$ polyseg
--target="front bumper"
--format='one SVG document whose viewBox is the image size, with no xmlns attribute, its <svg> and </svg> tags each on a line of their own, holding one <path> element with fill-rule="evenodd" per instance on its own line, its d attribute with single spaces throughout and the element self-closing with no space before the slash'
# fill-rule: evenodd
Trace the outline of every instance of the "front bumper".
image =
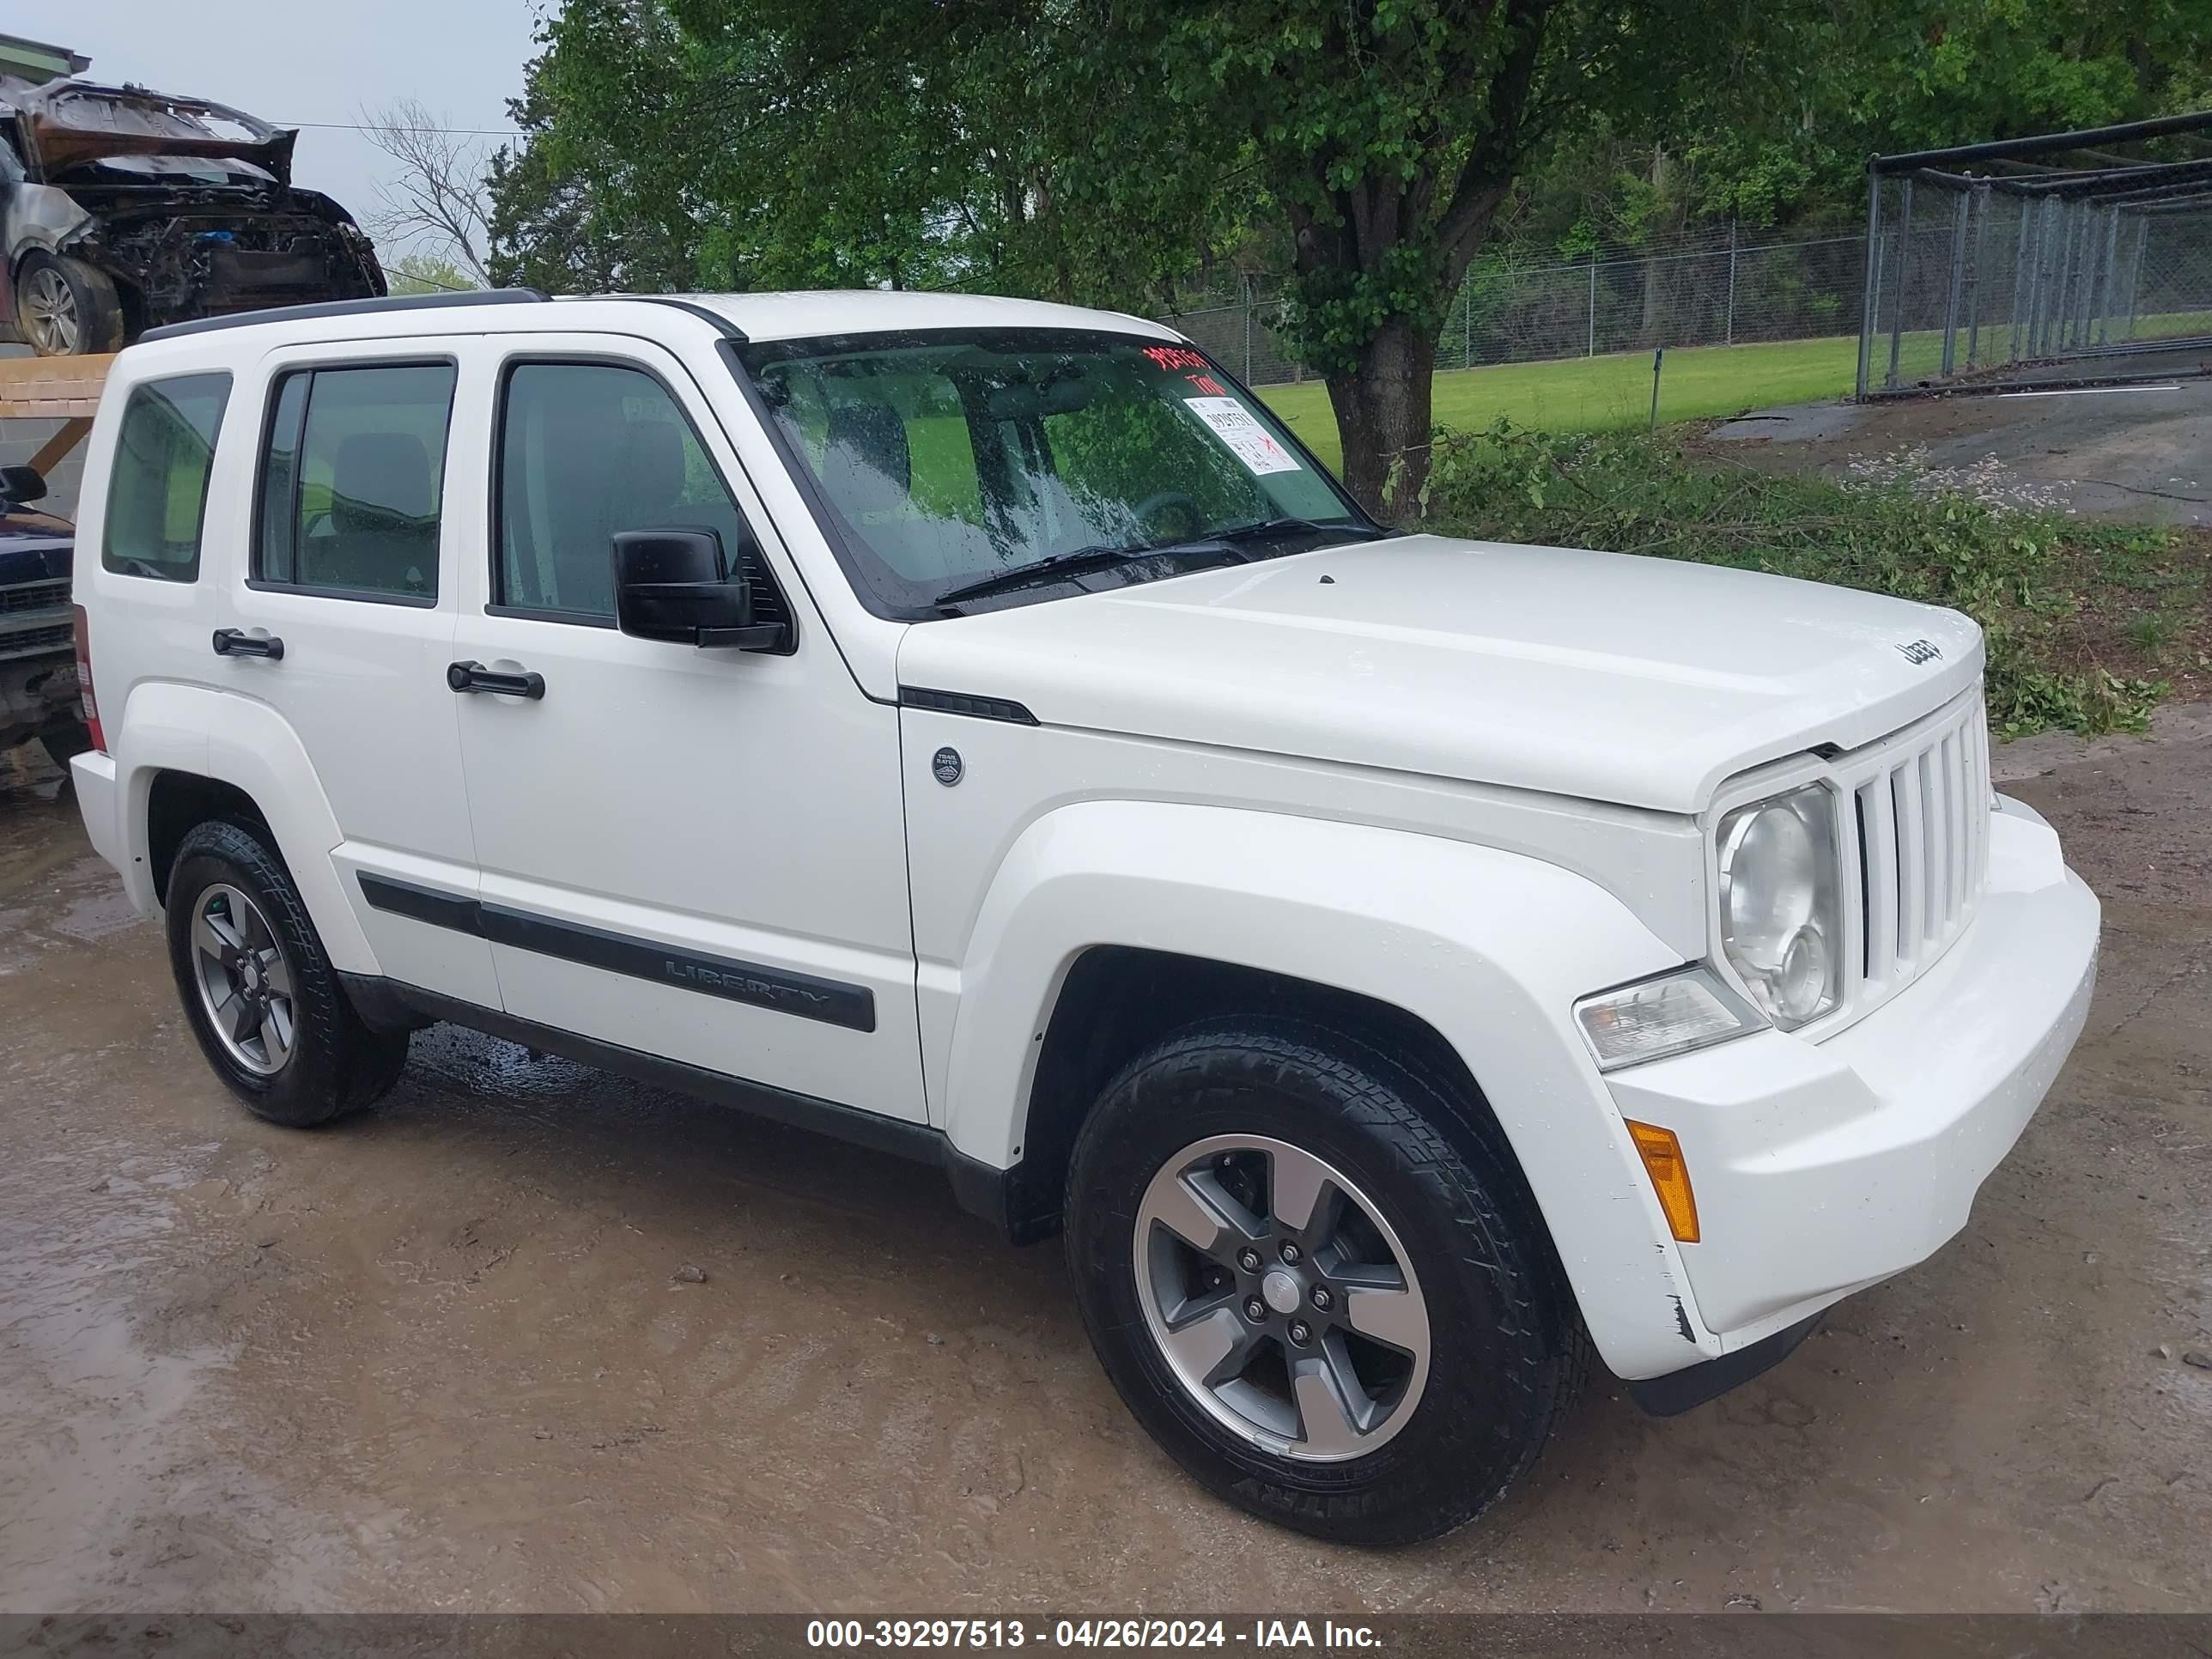
<svg viewBox="0 0 2212 1659">
<path fill-rule="evenodd" d="M 1820 1043 L 1773 1030 L 1611 1075 L 1607 1083 L 1622 1115 L 1672 1129 L 1680 1139 L 1698 1202 L 1702 1242 L 1679 1247 L 1698 1319 L 1729 1355 L 1801 1324 L 1839 1297 L 1924 1260 L 1964 1227 L 1978 1187 L 2017 1140 L 2082 1030 L 2096 978 L 2099 902 L 2063 863 L 2055 833 L 2028 808 L 2006 800 L 1991 819 L 1988 883 L 1978 917 L 1942 959 L 1887 1005 Z"/>
</svg>

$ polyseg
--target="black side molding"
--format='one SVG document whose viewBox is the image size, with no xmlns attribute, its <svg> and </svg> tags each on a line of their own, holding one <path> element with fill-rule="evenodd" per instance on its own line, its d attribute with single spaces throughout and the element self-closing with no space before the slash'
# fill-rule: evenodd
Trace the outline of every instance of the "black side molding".
<svg viewBox="0 0 2212 1659">
<path fill-rule="evenodd" d="M 340 974 L 339 979 L 358 1012 L 380 1030 L 404 1030 L 443 1021 L 757 1116 L 945 1170 L 960 1206 L 1012 1236 L 1006 1189 L 1010 1174 L 958 1153 L 942 1133 L 934 1128 L 707 1069 L 560 1030 L 380 976 Z"/>
<path fill-rule="evenodd" d="M 482 936 L 477 900 L 362 872 L 357 878 L 365 901 L 373 908 L 450 930 Z"/>
<path fill-rule="evenodd" d="M 1626 1381 L 1630 1396 L 1646 1413 L 1664 1417 L 1680 1414 L 1707 1402 L 1768 1370 L 1787 1358 L 1819 1326 L 1824 1310 L 1749 1346 L 1662 1376 Z"/>
<path fill-rule="evenodd" d="M 657 943 L 363 872 L 357 878 L 364 900 L 374 908 L 537 953 L 867 1033 L 877 1029 L 872 992 L 863 986 L 738 960 L 681 951 Z"/>
<path fill-rule="evenodd" d="M 901 685 L 898 692 L 901 705 L 994 720 L 1035 726 L 1041 724 L 1031 712 L 1019 702 L 943 690 Z"/>
</svg>

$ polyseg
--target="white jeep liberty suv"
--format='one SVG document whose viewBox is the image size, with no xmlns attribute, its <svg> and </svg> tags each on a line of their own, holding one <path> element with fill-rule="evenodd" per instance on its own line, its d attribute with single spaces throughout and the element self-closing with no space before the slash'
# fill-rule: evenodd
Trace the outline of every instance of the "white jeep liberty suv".
<svg viewBox="0 0 2212 1659">
<path fill-rule="evenodd" d="M 1730 568 L 1394 532 L 1370 520 L 1262 404 L 1190 343 L 1152 322 L 1037 303 L 888 292 L 557 301 L 520 291 L 324 306 L 158 329 L 118 356 L 92 436 L 75 579 L 81 673 L 95 744 L 72 769 L 90 838 L 167 934 L 182 1002 L 210 1063 L 254 1112 L 302 1127 L 370 1104 L 396 1081 L 412 1028 L 447 1020 L 943 1166 L 960 1201 L 1022 1242 L 1060 1231 L 1088 1333 L 1130 1410 L 1200 1481 L 1268 1518 L 1340 1540 L 1408 1540 L 1467 1522 L 1528 1466 L 1595 1352 L 1649 1410 L 1681 1411 L 1776 1363 L 1838 1298 L 1924 1259 L 1957 1231 L 2075 1041 L 2094 984 L 2099 908 L 2035 813 L 1990 791 L 1978 629 L 1955 613 Z"/>
</svg>

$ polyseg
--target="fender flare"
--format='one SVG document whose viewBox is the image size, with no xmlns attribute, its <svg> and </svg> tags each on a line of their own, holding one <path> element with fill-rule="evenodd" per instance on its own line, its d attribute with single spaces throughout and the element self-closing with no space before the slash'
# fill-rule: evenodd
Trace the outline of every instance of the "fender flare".
<svg viewBox="0 0 2212 1659">
<path fill-rule="evenodd" d="M 163 771 L 178 771 L 230 784 L 252 799 L 268 824 L 334 967 L 343 973 L 374 975 L 381 971 L 330 855 L 343 838 L 299 735 L 267 703 L 210 689 L 158 681 L 140 683 L 129 691 L 115 750 L 126 889 L 137 908 L 152 914 L 159 909 L 150 861 L 149 813 L 153 781 Z"/>
<path fill-rule="evenodd" d="M 1529 1182 L 1601 1355 L 1621 1376 L 1654 1375 L 1719 1352 L 1719 1341 L 1698 1323 L 1680 1255 L 1614 1103 L 1572 1023 L 1572 1002 L 1590 992 L 1675 966 L 1681 960 L 1612 895 L 1584 878 L 1533 857 L 1431 836 L 1278 813 L 1158 802 L 1098 801 L 1066 805 L 1032 823 L 1008 852 L 981 905 L 963 958 L 943 1093 L 947 1137 L 962 1154 L 1004 1169 L 1019 1162 L 1041 1043 L 1069 970 L 1092 947 L 1117 945 L 1222 962 L 1326 985 L 1391 1005 L 1425 1022 L 1453 1046 L 1481 1087 Z"/>
</svg>

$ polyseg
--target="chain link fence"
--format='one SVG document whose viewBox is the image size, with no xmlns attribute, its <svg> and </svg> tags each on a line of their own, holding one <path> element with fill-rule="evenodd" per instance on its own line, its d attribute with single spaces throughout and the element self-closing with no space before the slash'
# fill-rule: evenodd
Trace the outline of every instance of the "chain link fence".
<svg viewBox="0 0 2212 1659">
<path fill-rule="evenodd" d="M 1667 349 L 1859 337 L 1860 395 L 2045 372 L 2121 374 L 2128 357 L 2212 346 L 2212 161 L 2157 168 L 2157 194 L 2147 197 L 2132 167 L 2022 179 L 1977 178 L 1925 169 L 1873 178 L 1868 232 L 1753 239 L 1731 225 L 1648 249 L 1610 248 L 1576 261 L 1494 260 L 1470 274 L 1452 302 L 1439 341 L 1437 368 L 1452 369 Z M 1279 279 L 1241 275 L 1181 297 L 1170 321 L 1252 386 L 1298 381 L 1312 375 L 1280 332 L 1286 302 Z"/>
<path fill-rule="evenodd" d="M 1650 249 L 1604 249 L 1581 261 L 1541 263 L 1501 259 L 1470 273 L 1453 302 L 1439 340 L 1437 368 L 1449 369 L 1643 350 L 1829 337 L 1847 339 L 1860 331 L 1866 239 L 1859 234 L 1754 239 L 1726 226 Z M 1245 276 L 1182 298 L 1171 322 L 1250 386 L 1273 385 L 1310 377 L 1279 332 L 1284 310 L 1281 284 L 1272 278 Z"/>
<path fill-rule="evenodd" d="M 1859 394 L 1931 389 L 1972 381 L 2011 383 L 2039 379 L 2122 379 L 2153 356 L 2171 373 L 2183 355 L 2212 346 L 2212 159 L 2165 161 L 2124 157 L 2114 149 L 2212 128 L 2212 114 L 1876 160 L 1870 172 L 1868 260 L 1857 380 Z M 1954 172 L 1964 166 L 2011 172 Z"/>
</svg>

